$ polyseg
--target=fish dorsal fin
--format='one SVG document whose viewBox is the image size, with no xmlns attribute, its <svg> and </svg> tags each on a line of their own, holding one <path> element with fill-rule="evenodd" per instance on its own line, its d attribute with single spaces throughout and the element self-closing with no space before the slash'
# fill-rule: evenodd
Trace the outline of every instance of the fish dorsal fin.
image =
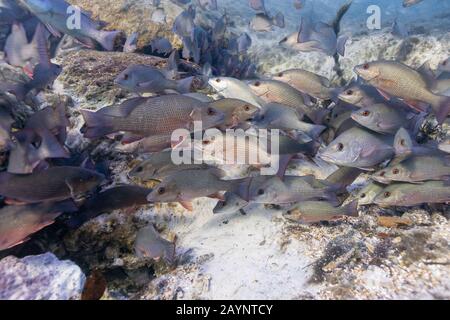
<svg viewBox="0 0 450 320">
<path fill-rule="evenodd" d="M 428 60 L 422 64 L 422 66 L 417 69 L 417 71 L 423 78 L 426 83 L 428 88 L 430 89 L 434 87 L 436 83 L 436 77 L 433 71 L 432 71 Z"/>
<path fill-rule="evenodd" d="M 137 107 L 149 99 L 141 97 L 135 97 L 137 98 L 132 98 L 127 100 L 123 102 L 118 106 L 114 107 L 106 107 L 97 112 L 102 113 L 102 115 L 114 117 L 126 117 Z"/>
</svg>

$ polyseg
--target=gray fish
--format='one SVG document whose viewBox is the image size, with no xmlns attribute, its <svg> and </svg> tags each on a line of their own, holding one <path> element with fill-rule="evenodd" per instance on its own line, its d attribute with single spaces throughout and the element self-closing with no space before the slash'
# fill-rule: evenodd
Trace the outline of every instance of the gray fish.
<svg viewBox="0 0 450 320">
<path fill-rule="evenodd" d="M 157 7 L 160 5 L 161 1 L 162 0 L 152 0 L 151 3 L 152 6 Z"/>
<path fill-rule="evenodd" d="M 385 102 L 385 100 L 374 87 L 366 85 L 362 85 L 357 83 L 356 84 L 352 84 L 346 89 L 340 93 L 339 92 L 338 98 L 343 101 L 351 104 L 358 107 L 369 107 L 376 103 L 380 103 Z"/>
<path fill-rule="evenodd" d="M 166 15 L 164 8 L 156 8 L 152 13 L 151 19 L 154 23 L 161 24 L 167 24 Z"/>
<path fill-rule="evenodd" d="M 367 186 L 360 190 L 356 196 L 358 200 L 358 204 L 361 205 L 368 205 L 376 203 L 374 201 L 377 196 L 382 192 L 385 186 L 376 182 L 371 181 Z"/>
<path fill-rule="evenodd" d="M 225 98 L 239 99 L 248 103 L 256 106 L 261 107 L 265 104 L 263 100 L 253 93 L 246 83 L 234 78 L 226 77 L 217 77 L 209 80 L 209 85 L 215 89 L 219 94 Z"/>
<path fill-rule="evenodd" d="M 162 54 L 167 55 L 171 53 L 173 49 L 172 45 L 168 39 L 163 37 L 158 37 L 154 39 L 153 39 L 150 44 L 152 48 L 152 50 L 160 54 Z"/>
<path fill-rule="evenodd" d="M 257 118 L 256 123 L 257 127 L 272 129 L 278 129 L 287 131 L 292 130 L 299 130 L 308 135 L 311 139 L 317 139 L 320 135 L 326 128 L 325 126 L 312 124 L 301 121 L 302 116 L 294 109 L 288 106 L 276 103 L 268 103 L 263 109 L 261 113 Z"/>
<path fill-rule="evenodd" d="M 239 194 L 243 180 L 234 180 L 226 181 L 221 179 L 223 174 L 220 170 L 214 169 L 207 170 L 187 170 L 176 172 L 172 175 L 166 178 L 159 184 L 155 188 L 148 196 L 147 199 L 150 202 L 161 203 L 179 202 L 186 210 L 193 211 L 193 207 L 191 201 L 197 198 L 207 197 L 223 199 L 221 192 L 228 191 L 234 192 Z"/>
<path fill-rule="evenodd" d="M 167 239 L 162 238 L 152 225 L 147 227 L 140 230 L 137 235 L 134 247 L 137 256 L 141 258 L 149 258 L 158 261 L 161 259 L 170 265 L 174 264 L 175 260 L 175 244 L 166 240 Z"/>
<path fill-rule="evenodd" d="M 434 144 L 419 145 L 412 139 L 410 133 L 406 129 L 402 128 L 396 133 L 394 140 L 395 156 L 394 163 L 399 163 L 412 156 L 416 156 L 443 155 L 441 151 L 436 148 L 438 147 Z"/>
<path fill-rule="evenodd" d="M 319 99 L 328 100 L 332 98 L 334 89 L 330 87 L 330 81 L 326 78 L 311 72 L 301 69 L 289 69 L 281 72 L 273 76 L 273 79 L 279 81 L 286 83 L 303 93 Z"/>
<path fill-rule="evenodd" d="M 304 8 L 306 3 L 306 0 L 294 0 L 293 3 L 295 9 L 300 10 Z"/>
<path fill-rule="evenodd" d="M 217 0 L 197 0 L 199 6 L 204 10 L 218 10 L 218 7 Z"/>
<path fill-rule="evenodd" d="M 11 116 L 7 111 L 0 107 L 0 152 L 3 152 L 7 150 L 11 147 L 11 127 L 14 122 L 14 121 Z"/>
<path fill-rule="evenodd" d="M 36 203 L 44 201 L 57 201 L 64 200 L 75 197 L 91 190 L 100 184 L 104 180 L 104 176 L 98 173 L 93 171 L 75 167 L 54 167 L 47 170 L 27 175 L 18 175 L 4 172 L 0 173 L 0 194 L 9 199 L 16 200 L 27 203 Z"/>
<path fill-rule="evenodd" d="M 377 136 L 359 128 L 351 128 L 339 136 L 324 150 L 318 155 L 325 161 L 333 163 L 337 165 L 367 169 L 377 165 L 390 158 L 394 155 L 394 149 L 391 145 L 386 143 Z"/>
<path fill-rule="evenodd" d="M 357 207 L 358 205 L 358 201 L 354 201 L 347 205 L 339 207 L 334 206 L 328 202 L 324 201 L 308 201 L 304 202 L 300 202 L 292 207 L 283 214 L 283 217 L 290 221 L 305 224 L 317 223 L 323 221 L 331 221 L 340 219 L 346 216 L 353 217 L 358 217 L 359 215 Z"/>
<path fill-rule="evenodd" d="M 252 40 L 250 36 L 246 33 L 242 33 L 237 39 L 237 50 L 239 54 L 242 54 L 248 51 L 252 44 Z"/>
<path fill-rule="evenodd" d="M 116 31 L 106 31 L 100 30 L 100 24 L 92 20 L 85 12 L 81 11 L 80 16 L 81 23 L 80 28 L 70 28 L 68 21 L 71 21 L 72 10 L 70 10 L 70 4 L 63 0 L 21 0 L 22 3 L 35 15 L 44 23 L 52 34 L 60 36 L 60 33 L 64 33 L 73 36 L 85 44 L 92 47 L 92 40 L 98 42 L 105 50 L 112 51 L 114 48 L 114 44 L 117 37 L 120 32 Z"/>
<path fill-rule="evenodd" d="M 145 181 L 152 180 L 160 180 L 165 178 L 176 172 L 187 170 L 200 170 L 209 168 L 204 164 L 187 164 L 175 165 L 172 160 L 172 150 L 170 150 L 157 153 L 151 155 L 149 159 L 142 162 L 137 165 L 132 169 L 128 175 L 132 178 L 138 178 Z"/>
<path fill-rule="evenodd" d="M 224 113 L 225 115 L 225 120 L 223 128 L 228 129 L 234 128 L 247 121 L 251 120 L 258 113 L 260 109 L 258 107 L 241 100 L 237 99 L 224 98 L 220 100 L 215 101 L 210 104 L 212 107 Z"/>
<path fill-rule="evenodd" d="M 253 10 L 261 12 L 266 12 L 266 10 L 264 0 L 249 0 L 249 5 Z"/>
<path fill-rule="evenodd" d="M 1 209 L 0 210 L 0 251 L 12 248 L 29 240 L 31 235 L 54 223 L 54 220 L 63 213 L 67 213 L 77 211 L 77 208 L 74 203 L 70 201 L 58 203 L 45 203 L 17 206 L 7 206 Z"/>
<path fill-rule="evenodd" d="M 253 92 L 255 94 L 267 103 L 279 103 L 290 107 L 301 113 L 305 115 L 316 124 L 322 124 L 324 119 L 328 111 L 324 109 L 310 107 L 306 106 L 302 93 L 289 85 L 283 82 L 272 80 L 256 80 L 250 82 L 248 85 Z"/>
<path fill-rule="evenodd" d="M 417 4 L 423 1 L 424 0 L 403 0 L 403 7 L 409 7 Z"/>
<path fill-rule="evenodd" d="M 128 36 L 124 45 L 123 52 L 130 53 L 130 52 L 134 52 L 137 50 L 138 34 L 136 31 Z"/>
<path fill-rule="evenodd" d="M 338 36 L 340 31 L 340 24 L 342 19 L 349 9 L 352 3 L 352 0 L 342 6 L 339 10 L 333 22 L 329 24 L 320 21 L 318 22 L 313 22 L 310 16 L 302 17 L 299 31 L 291 34 L 280 41 L 280 45 L 288 46 L 296 50 L 305 52 L 318 51 L 330 56 L 334 56 L 338 54 L 344 57 L 345 53 L 345 46 L 349 36 L 343 35 Z"/>
<path fill-rule="evenodd" d="M 24 130 L 14 133 L 15 141 L 11 149 L 8 164 L 8 172 L 18 174 L 27 174 L 32 173 L 34 169 L 40 165 L 44 160 L 54 158 L 69 158 L 69 154 L 66 149 L 61 146 L 58 141 L 50 132 L 42 139 L 36 132 L 29 129 L 24 129 Z"/>
<path fill-rule="evenodd" d="M 67 221 L 66 224 L 72 228 L 78 228 L 84 223 L 104 213 L 110 213 L 116 210 L 122 210 L 131 208 L 135 208 L 149 204 L 145 197 L 153 190 L 151 189 L 130 185 L 120 186 L 111 188 L 100 193 L 87 200 L 82 206 L 77 214 Z"/>
<path fill-rule="evenodd" d="M 193 39 L 195 25 L 194 20 L 193 14 L 190 10 L 185 10 L 177 16 L 174 22 L 173 27 L 173 32 L 182 38 L 188 38 Z"/>
<path fill-rule="evenodd" d="M 374 86 L 382 92 L 386 97 L 393 96 L 398 97 L 402 99 L 415 109 L 421 111 L 425 111 L 420 103 L 427 103 L 431 105 L 440 124 L 444 121 L 450 110 L 450 97 L 436 95 L 429 90 L 429 85 L 428 81 L 422 74 L 411 68 L 399 62 L 393 61 L 375 61 L 355 67 L 355 72 L 370 84 Z"/>
<path fill-rule="evenodd" d="M 284 17 L 282 13 L 278 12 L 274 17 L 270 17 L 265 13 L 259 13 L 254 16 L 250 23 L 250 29 L 254 31 L 261 32 L 268 32 L 273 31 L 273 27 L 276 26 L 280 28 L 284 28 L 285 24 Z"/>
<path fill-rule="evenodd" d="M 399 20 L 396 18 L 393 23 L 392 28 L 392 34 L 397 37 L 401 38 L 405 38 L 409 36 L 409 32 L 405 25 L 397 21 Z"/>
<path fill-rule="evenodd" d="M 338 203 L 338 202 L 335 192 L 337 187 L 327 184 L 326 182 L 317 180 L 312 176 L 296 177 L 298 176 L 286 176 L 282 179 L 276 176 L 272 177 L 268 176 L 262 176 L 251 179 L 248 198 L 250 203 L 271 204 L 287 204 L 302 201 L 325 199 L 334 203 Z"/>
<path fill-rule="evenodd" d="M 405 113 L 399 110 L 384 104 L 375 104 L 370 107 L 361 108 L 361 109 L 353 112 L 351 117 L 355 121 L 365 127 L 382 134 L 391 134 L 393 135 L 397 133 L 399 129 L 408 124 L 411 129 L 416 129 L 420 123 L 420 119 L 416 114 L 410 113 Z"/>
<path fill-rule="evenodd" d="M 145 137 L 156 135 L 162 136 L 166 135 L 170 136 L 174 130 L 184 128 L 190 130 L 194 121 L 202 121 L 203 129 L 214 127 L 222 124 L 225 118 L 223 113 L 196 99 L 180 95 L 168 95 L 148 99 L 142 98 L 131 99 L 126 101 L 119 106 L 105 108 L 96 113 L 85 110 L 80 110 L 86 122 L 86 128 L 84 131 L 84 136 L 91 139 L 122 131 L 131 133 Z"/>
<path fill-rule="evenodd" d="M 58 139 L 59 143 L 64 144 L 66 140 L 67 134 L 67 128 L 70 124 L 66 114 L 66 106 L 62 103 L 57 103 L 56 105 L 47 107 L 41 110 L 34 113 L 26 122 L 25 129 L 30 129 L 34 131 L 41 136 L 42 139 L 45 140 L 46 136 L 52 134 Z"/>
<path fill-rule="evenodd" d="M 418 156 L 412 157 L 400 163 L 391 165 L 375 173 L 371 178 L 382 183 L 389 183 L 394 181 L 399 182 L 406 182 L 415 183 L 433 180 L 448 180 L 450 177 L 450 156 Z"/>
<path fill-rule="evenodd" d="M 215 214 L 229 214 L 237 212 L 242 209 L 249 205 L 248 201 L 247 201 L 243 199 L 238 195 L 232 192 L 226 192 L 224 198 L 224 200 L 220 200 L 217 204 L 213 210 L 214 215 Z"/>
<path fill-rule="evenodd" d="M 11 28 L 11 33 L 6 40 L 4 51 L 5 51 L 6 59 L 5 59 L 10 65 L 25 68 L 26 66 L 32 70 L 33 66 L 39 62 L 39 54 L 37 50 L 36 35 L 33 39 L 29 44 L 28 41 L 25 29 L 21 23 L 14 23 Z"/>
<path fill-rule="evenodd" d="M 139 65 L 132 65 L 117 76 L 114 82 L 123 88 L 132 92 L 141 93 L 159 93 L 169 89 L 178 91 L 180 93 L 186 93 L 191 91 L 193 77 L 188 78 L 176 81 L 167 79 L 161 71 L 153 66 Z"/>
<path fill-rule="evenodd" d="M 406 183 L 394 184 L 386 187 L 375 199 L 376 204 L 384 207 L 387 206 L 399 206 L 410 207 L 425 204 L 446 203 L 450 202 L 450 184 L 448 180 L 446 181 L 429 181 L 422 184 L 412 184 Z"/>
</svg>

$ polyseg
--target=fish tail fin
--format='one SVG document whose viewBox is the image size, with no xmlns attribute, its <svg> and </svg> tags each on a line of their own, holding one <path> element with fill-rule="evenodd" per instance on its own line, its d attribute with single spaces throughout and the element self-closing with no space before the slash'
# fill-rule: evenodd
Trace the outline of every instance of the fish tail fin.
<svg viewBox="0 0 450 320">
<path fill-rule="evenodd" d="M 349 10 L 351 5 L 352 5 L 352 0 L 350 0 L 350 1 L 342 6 L 337 13 L 335 20 L 331 24 L 337 36 L 340 32 L 340 27 L 341 21 L 344 16 L 348 11 Z"/>
<path fill-rule="evenodd" d="M 442 96 L 441 97 L 439 100 L 438 106 L 435 108 L 435 112 L 438 123 L 441 124 L 445 121 L 446 117 L 450 114 L 450 97 Z"/>
<path fill-rule="evenodd" d="M 284 15 L 280 12 L 278 12 L 273 19 L 273 23 L 278 27 L 280 28 L 284 28 L 285 26 L 285 20 Z"/>
<path fill-rule="evenodd" d="M 113 51 L 114 49 L 116 39 L 121 32 L 119 31 L 101 31 L 99 36 L 97 40 L 105 50 L 109 51 Z"/>
<path fill-rule="evenodd" d="M 323 198 L 328 201 L 333 205 L 335 206 L 339 206 L 341 203 L 341 202 L 337 196 L 334 190 L 333 189 L 335 188 L 330 188 L 333 190 L 328 190 L 324 192 Z"/>
<path fill-rule="evenodd" d="M 178 81 L 177 82 L 177 86 L 176 90 L 181 94 L 183 94 L 191 92 L 192 82 L 193 84 L 194 77 L 187 77 L 189 78 L 182 79 Z"/>
<path fill-rule="evenodd" d="M 328 109 L 316 109 L 318 110 L 314 110 L 311 114 L 311 119 L 315 124 L 320 125 L 321 125 L 326 117 L 330 112 Z"/>
<path fill-rule="evenodd" d="M 82 132 L 86 138 L 95 139 L 115 132 L 112 122 L 113 117 L 106 116 L 98 112 L 93 112 L 85 110 L 80 110 L 81 113 L 85 121 L 85 127 Z"/>
<path fill-rule="evenodd" d="M 43 160 L 43 159 L 60 158 L 67 158 L 70 156 L 68 152 L 59 142 L 56 138 L 49 130 L 45 129 L 41 129 L 36 132 L 41 138 L 41 144 L 37 152 L 38 159 Z"/>
<path fill-rule="evenodd" d="M 249 201 L 249 191 L 250 185 L 252 178 L 243 178 L 245 179 L 231 181 L 231 187 L 229 191 L 230 192 L 235 194 L 241 198 L 246 201 Z"/>
<path fill-rule="evenodd" d="M 320 135 L 328 128 L 322 125 L 315 125 L 310 132 L 311 137 L 312 139 L 316 139 L 320 137 Z"/>
<path fill-rule="evenodd" d="M 24 100 L 29 91 L 30 91 L 25 83 L 17 83 L 19 84 L 14 84 L 0 85 L 0 90 L 4 92 L 7 92 L 16 96 L 17 100 Z"/>
<path fill-rule="evenodd" d="M 359 216 L 358 207 L 358 200 L 355 200 L 345 206 L 345 210 L 347 214 L 345 215 L 352 217 L 357 217 Z"/>
</svg>

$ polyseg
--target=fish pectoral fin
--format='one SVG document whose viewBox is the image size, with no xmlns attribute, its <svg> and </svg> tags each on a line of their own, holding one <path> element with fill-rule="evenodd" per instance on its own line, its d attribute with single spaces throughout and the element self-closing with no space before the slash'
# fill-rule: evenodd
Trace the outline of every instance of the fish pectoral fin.
<svg viewBox="0 0 450 320">
<path fill-rule="evenodd" d="M 145 82 L 139 82 L 135 85 L 138 86 L 136 87 L 143 88 L 152 86 L 155 81 L 153 80 Z"/>
<path fill-rule="evenodd" d="M 420 112 L 426 112 L 428 108 L 426 104 L 419 101 L 413 100 L 404 100 L 406 104 L 415 110 L 416 110 Z"/>
<path fill-rule="evenodd" d="M 49 32 L 54 36 L 58 38 L 61 38 L 62 34 L 52 26 L 50 24 L 46 23 L 45 25 Z"/>
<path fill-rule="evenodd" d="M 208 196 L 209 198 L 221 200 L 222 201 L 226 201 L 226 199 L 224 195 L 222 193 L 218 192 L 213 194 L 212 194 Z"/>
<path fill-rule="evenodd" d="M 189 211 L 189 212 L 193 212 L 193 206 L 192 202 L 186 201 L 180 201 L 182 200 L 178 201 L 182 207 Z"/>
<path fill-rule="evenodd" d="M 28 237 L 15 243 L 11 245 L 7 248 L 5 249 L 10 249 L 26 242 L 30 240 L 32 238 Z"/>
<path fill-rule="evenodd" d="M 69 179 L 65 179 L 65 183 L 67 187 L 68 187 L 70 191 L 71 197 L 75 199 L 76 198 L 76 194 L 75 189 L 73 185 L 73 182 Z"/>
<path fill-rule="evenodd" d="M 391 100 L 391 96 L 389 94 L 382 90 L 377 88 L 377 90 L 383 98 L 389 101 Z"/>
<path fill-rule="evenodd" d="M 28 203 L 19 200 L 8 198 L 7 198 L 4 200 L 5 204 L 9 205 L 22 206 L 26 205 Z"/>
</svg>

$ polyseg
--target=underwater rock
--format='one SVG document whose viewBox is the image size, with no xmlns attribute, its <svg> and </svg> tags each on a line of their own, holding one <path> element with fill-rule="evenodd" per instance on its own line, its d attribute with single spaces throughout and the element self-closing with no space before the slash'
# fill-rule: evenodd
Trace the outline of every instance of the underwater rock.
<svg viewBox="0 0 450 320">
<path fill-rule="evenodd" d="M 29 256 L 21 259 L 11 256 L 5 258 L 0 261 L 0 299 L 5 300 L 58 300 L 79 299 L 85 282 L 85 276 L 77 265 L 70 261 L 60 261 L 56 256 L 51 253 L 35 256 Z"/>
<path fill-rule="evenodd" d="M 122 30 L 127 36 L 137 31 L 138 35 L 137 50 L 141 50 L 150 44 L 152 39 L 158 37 L 165 37 L 171 42 L 173 47 L 181 47 L 181 41 L 172 31 L 172 24 L 176 17 L 181 13 L 183 9 L 170 1 L 161 1 L 166 14 L 166 24 L 160 24 L 153 22 L 151 18 L 153 13 L 156 8 L 150 5 L 145 0 L 128 1 L 130 0 L 74 0 L 70 3 L 80 6 L 84 10 L 91 12 L 93 16 L 107 23 L 109 30 Z"/>
<path fill-rule="evenodd" d="M 89 50 L 81 50 L 79 51 L 72 51 L 61 57 L 61 61 L 64 71 L 58 79 L 65 89 L 70 90 L 75 96 L 84 100 L 89 101 L 90 105 L 101 102 L 103 104 L 114 104 L 118 99 L 126 97 L 127 92 L 114 84 L 114 79 L 131 64 L 143 64 L 163 68 L 166 64 L 166 60 L 158 57 L 138 54 L 117 52 L 104 52 Z"/>
</svg>

